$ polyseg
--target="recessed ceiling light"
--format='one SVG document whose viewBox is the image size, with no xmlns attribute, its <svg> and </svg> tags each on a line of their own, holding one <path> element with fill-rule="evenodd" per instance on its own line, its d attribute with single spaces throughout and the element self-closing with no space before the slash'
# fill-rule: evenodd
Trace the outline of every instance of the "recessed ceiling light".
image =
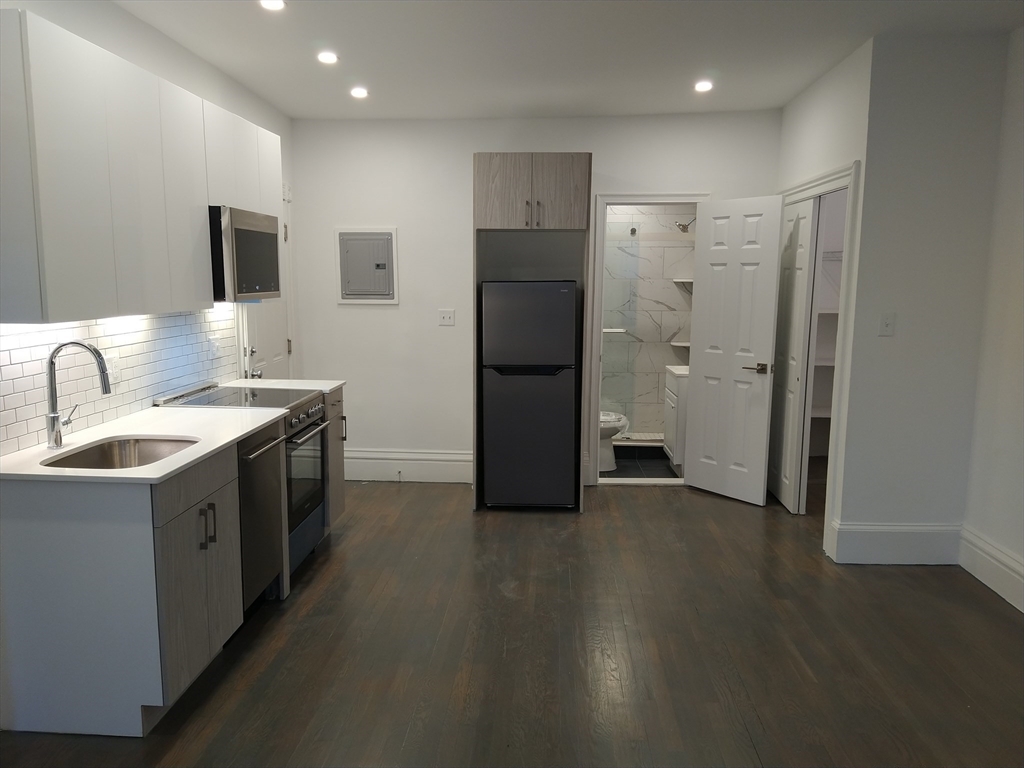
<svg viewBox="0 0 1024 768">
<path fill-rule="evenodd" d="M 354 97 L 360 99 L 367 97 L 368 93 L 367 88 L 357 86 L 352 89 L 350 93 Z"/>
<path fill-rule="evenodd" d="M 264 9 L 272 11 L 279 11 L 284 9 L 285 5 L 284 0 L 260 0 L 260 4 Z"/>
<path fill-rule="evenodd" d="M 710 91 L 713 87 L 712 82 L 707 80 L 703 80 L 695 83 L 695 90 L 699 92 L 703 92 Z"/>
<path fill-rule="evenodd" d="M 333 64 L 337 62 L 338 58 L 336 54 L 330 51 L 324 51 L 319 53 L 317 57 L 320 62 L 326 64 Z"/>
</svg>

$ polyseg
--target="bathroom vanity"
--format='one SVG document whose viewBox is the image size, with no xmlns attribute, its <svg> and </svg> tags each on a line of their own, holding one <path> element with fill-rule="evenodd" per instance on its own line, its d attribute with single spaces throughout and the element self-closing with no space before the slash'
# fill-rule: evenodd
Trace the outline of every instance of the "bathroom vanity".
<svg viewBox="0 0 1024 768">
<path fill-rule="evenodd" d="M 683 463 L 685 452 L 686 418 L 686 405 L 689 376 L 689 366 L 666 365 L 666 386 L 664 396 L 665 430 L 664 450 L 671 460 L 672 468 L 679 477 L 683 477 Z"/>
</svg>

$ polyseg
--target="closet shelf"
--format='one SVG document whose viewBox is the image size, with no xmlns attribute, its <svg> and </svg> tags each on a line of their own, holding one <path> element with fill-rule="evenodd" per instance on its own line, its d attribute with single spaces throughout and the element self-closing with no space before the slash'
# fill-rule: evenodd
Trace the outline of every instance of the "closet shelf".
<svg viewBox="0 0 1024 768">
<path fill-rule="evenodd" d="M 812 406 L 811 413 L 811 418 L 831 418 L 831 406 Z"/>
<path fill-rule="evenodd" d="M 815 367 L 835 367 L 835 357 L 826 358 L 822 357 L 820 358 L 816 358 L 814 362 Z"/>
</svg>

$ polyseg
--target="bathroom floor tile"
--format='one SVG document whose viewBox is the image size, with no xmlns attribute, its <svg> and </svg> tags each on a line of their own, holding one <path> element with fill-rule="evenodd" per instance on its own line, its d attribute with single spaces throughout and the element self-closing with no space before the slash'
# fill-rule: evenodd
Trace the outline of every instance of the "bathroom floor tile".
<svg viewBox="0 0 1024 768">
<path fill-rule="evenodd" d="M 635 459 L 628 459 L 624 460 L 617 457 L 616 461 L 617 465 L 616 470 L 609 472 L 600 472 L 600 477 L 609 478 L 641 478 L 645 477 L 640 465 Z"/>
</svg>

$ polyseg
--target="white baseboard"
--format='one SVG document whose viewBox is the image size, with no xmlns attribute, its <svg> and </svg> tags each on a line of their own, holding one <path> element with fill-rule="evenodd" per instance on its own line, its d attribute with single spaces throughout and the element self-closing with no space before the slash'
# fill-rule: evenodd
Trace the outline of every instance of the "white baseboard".
<svg viewBox="0 0 1024 768">
<path fill-rule="evenodd" d="M 959 564 L 983 583 L 1024 613 L 1024 560 L 1018 555 L 1006 549 L 965 523 L 962 530 L 959 551 Z"/>
<path fill-rule="evenodd" d="M 831 523 L 834 530 L 825 532 L 825 551 L 836 563 L 883 564 L 957 564 L 959 560 L 961 524 L 922 524 L 846 523 L 840 521 Z"/>
<path fill-rule="evenodd" d="M 361 449 L 345 448 L 345 475 L 348 480 L 398 481 L 400 471 L 402 481 L 419 482 L 449 482 L 472 483 L 472 451 Z"/>
</svg>

